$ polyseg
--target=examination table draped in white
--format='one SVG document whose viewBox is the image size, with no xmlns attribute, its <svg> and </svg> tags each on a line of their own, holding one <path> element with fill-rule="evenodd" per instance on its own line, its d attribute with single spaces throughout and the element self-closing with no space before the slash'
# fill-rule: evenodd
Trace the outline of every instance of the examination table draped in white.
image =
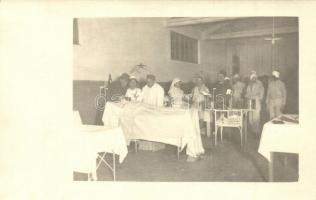
<svg viewBox="0 0 316 200">
<path fill-rule="evenodd" d="M 298 141 L 302 136 L 300 133 L 299 129 L 299 125 L 298 123 L 284 122 L 284 124 L 274 124 L 272 119 L 264 125 L 258 152 L 261 154 L 270 161 L 270 152 L 278 152 L 293 153 L 297 153 L 299 152 L 300 142 Z M 285 116 L 291 117 L 295 118 L 299 117 L 296 115 L 282 115 Z"/>
<path fill-rule="evenodd" d="M 125 137 L 120 127 L 111 127 L 88 125 L 82 125 L 80 121 L 80 117 L 78 112 L 74 113 L 75 126 L 73 129 L 73 135 L 71 143 L 72 161 L 74 171 L 90 173 L 95 173 L 96 167 L 96 159 L 99 152 L 103 152 L 112 153 L 119 155 L 119 162 L 122 163 L 128 152 Z"/>
<path fill-rule="evenodd" d="M 144 140 L 164 143 L 184 148 L 187 144 L 187 154 L 194 157 L 200 154 L 204 153 L 200 134 L 198 114 L 198 110 L 194 109 L 187 109 L 159 107 L 159 108 L 144 104 L 138 103 L 114 103 L 108 102 L 106 105 L 103 120 L 105 126 L 114 126 L 121 125 L 127 141 L 128 142 L 132 140 Z"/>
</svg>

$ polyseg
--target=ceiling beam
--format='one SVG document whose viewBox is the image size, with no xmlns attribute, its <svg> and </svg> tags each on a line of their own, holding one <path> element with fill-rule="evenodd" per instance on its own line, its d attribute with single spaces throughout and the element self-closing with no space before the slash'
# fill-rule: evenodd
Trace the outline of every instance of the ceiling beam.
<svg viewBox="0 0 316 200">
<path fill-rule="evenodd" d="M 213 24 L 212 25 L 207 27 L 206 29 L 202 31 L 205 36 L 213 34 L 214 32 L 219 30 L 226 26 L 231 25 L 232 23 L 232 21 L 226 21 L 224 22 Z"/>
<path fill-rule="evenodd" d="M 180 17 L 181 18 L 168 18 L 166 21 L 166 26 L 169 27 L 173 27 L 189 25 L 193 25 L 207 23 L 217 22 L 230 20 L 237 19 L 237 17 Z M 240 17 L 238 17 L 238 18 L 242 18 Z"/>
<path fill-rule="evenodd" d="M 271 27 L 270 29 L 263 29 L 246 31 L 234 32 L 225 33 L 215 34 L 203 34 L 202 39 L 205 40 L 209 40 L 230 39 L 234 38 L 251 37 L 260 36 L 271 35 L 272 33 Z M 288 27 L 280 27 L 275 29 L 275 34 L 279 34 L 294 33 L 298 32 L 298 27 L 296 26 L 290 26 Z"/>
</svg>

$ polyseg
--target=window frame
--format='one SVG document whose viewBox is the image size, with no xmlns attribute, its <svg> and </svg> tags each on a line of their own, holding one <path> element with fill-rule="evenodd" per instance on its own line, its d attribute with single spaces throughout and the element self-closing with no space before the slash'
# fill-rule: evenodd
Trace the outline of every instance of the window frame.
<svg viewBox="0 0 316 200">
<path fill-rule="evenodd" d="M 170 33 L 170 56 L 171 60 L 176 61 L 184 62 L 194 64 L 199 64 L 199 40 L 197 39 L 171 30 Z"/>
</svg>

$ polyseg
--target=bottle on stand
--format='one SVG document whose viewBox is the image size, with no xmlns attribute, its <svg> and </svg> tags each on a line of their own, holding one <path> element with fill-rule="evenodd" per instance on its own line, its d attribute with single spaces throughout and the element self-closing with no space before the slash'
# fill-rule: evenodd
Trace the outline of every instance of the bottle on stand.
<svg viewBox="0 0 316 200">
<path fill-rule="evenodd" d="M 107 98 L 107 89 L 108 91 L 110 84 L 111 86 L 112 80 L 111 74 L 109 74 L 107 84 L 107 86 L 103 88 L 105 88 L 104 93 L 104 94 Z M 105 85 L 105 82 L 104 83 Z"/>
<path fill-rule="evenodd" d="M 112 79 L 111 74 L 109 74 L 107 87 L 109 87 L 112 82 Z"/>
</svg>

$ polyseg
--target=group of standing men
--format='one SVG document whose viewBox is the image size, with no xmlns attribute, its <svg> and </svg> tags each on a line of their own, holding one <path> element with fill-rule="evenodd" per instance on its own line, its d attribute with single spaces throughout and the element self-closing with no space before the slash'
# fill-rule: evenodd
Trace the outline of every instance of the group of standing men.
<svg viewBox="0 0 316 200">
<path fill-rule="evenodd" d="M 247 85 L 243 82 L 238 74 L 233 75 L 232 83 L 230 83 L 230 79 L 226 76 L 225 72 L 220 72 L 218 75 L 218 81 L 215 86 L 216 90 L 216 95 L 221 94 L 226 94 L 230 93 L 232 100 L 232 108 L 240 108 L 245 107 L 245 103 L 249 104 L 249 101 L 253 103 L 252 110 L 249 114 L 249 123 L 254 133 L 257 134 L 260 132 L 260 116 L 262 105 L 264 98 L 265 90 L 262 82 L 258 78 L 256 71 L 251 71 L 249 77 L 249 81 Z M 286 103 L 286 98 L 287 94 L 285 85 L 280 79 L 280 72 L 276 70 L 272 72 L 272 77 L 269 82 L 265 99 L 266 107 L 268 111 L 270 120 L 281 115 Z M 231 89 L 231 93 L 229 92 Z"/>
</svg>

